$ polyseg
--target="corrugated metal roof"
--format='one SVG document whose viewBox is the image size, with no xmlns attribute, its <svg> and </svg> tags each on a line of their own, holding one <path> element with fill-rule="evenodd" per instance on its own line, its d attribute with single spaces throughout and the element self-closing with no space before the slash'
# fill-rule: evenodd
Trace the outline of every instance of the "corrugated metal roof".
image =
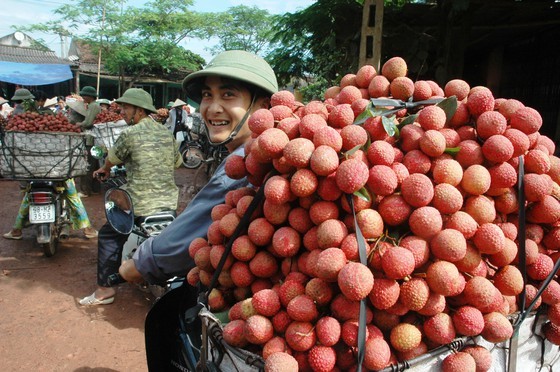
<svg viewBox="0 0 560 372">
<path fill-rule="evenodd" d="M 22 63 L 47 64 L 61 64 L 72 65 L 71 61 L 60 58 L 52 51 L 42 51 L 37 49 L 4 45 L 0 45 L 0 60 L 2 61 Z"/>
</svg>

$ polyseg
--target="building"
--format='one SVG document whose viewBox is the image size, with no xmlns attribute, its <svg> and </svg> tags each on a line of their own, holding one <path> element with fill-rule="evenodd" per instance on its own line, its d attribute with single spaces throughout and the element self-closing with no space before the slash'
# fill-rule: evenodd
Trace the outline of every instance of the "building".
<svg viewBox="0 0 560 372">
<path fill-rule="evenodd" d="M 16 89 L 23 87 L 33 90 L 43 90 L 48 96 L 65 95 L 69 93 L 73 84 L 73 62 L 67 59 L 60 58 L 52 51 L 22 32 L 17 31 L 0 38 L 0 95 L 9 99 L 13 96 Z"/>
</svg>

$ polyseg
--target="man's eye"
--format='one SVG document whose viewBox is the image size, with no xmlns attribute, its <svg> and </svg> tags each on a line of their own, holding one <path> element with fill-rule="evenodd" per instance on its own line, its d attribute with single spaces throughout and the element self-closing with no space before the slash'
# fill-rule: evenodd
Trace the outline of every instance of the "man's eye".
<svg viewBox="0 0 560 372">
<path fill-rule="evenodd" d="M 210 97 L 210 93 L 208 92 L 202 92 L 202 95 L 200 95 L 204 98 L 205 97 Z"/>
</svg>

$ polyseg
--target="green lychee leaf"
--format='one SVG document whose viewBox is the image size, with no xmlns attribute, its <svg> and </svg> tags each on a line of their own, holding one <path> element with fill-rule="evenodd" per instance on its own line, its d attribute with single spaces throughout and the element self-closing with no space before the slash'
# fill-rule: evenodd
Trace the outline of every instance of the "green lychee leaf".
<svg viewBox="0 0 560 372">
<path fill-rule="evenodd" d="M 362 145 L 356 145 L 356 146 L 349 150 L 343 155 L 347 158 L 351 156 L 357 151 L 360 149 Z"/>
<path fill-rule="evenodd" d="M 449 122 L 455 113 L 458 105 L 456 96 L 451 96 L 444 99 L 435 105 L 443 109 L 446 115 L 446 122 Z"/>
<path fill-rule="evenodd" d="M 371 197 L 368 191 L 365 187 L 362 187 L 362 188 L 352 194 L 368 202 L 372 201 L 371 200 Z"/>
<path fill-rule="evenodd" d="M 372 108 L 373 108 L 372 102 L 370 101 L 363 112 L 362 113 L 358 115 L 353 124 L 358 125 L 362 124 L 369 118 L 373 116 Z"/>
<path fill-rule="evenodd" d="M 452 155 L 456 155 L 460 150 L 460 147 L 455 147 L 451 148 L 446 148 L 444 151 L 444 153 Z"/>
<path fill-rule="evenodd" d="M 399 130 L 394 120 L 395 116 L 388 118 L 384 116 L 382 118 L 382 123 L 385 131 L 389 136 L 398 138 L 399 134 Z"/>
<path fill-rule="evenodd" d="M 403 127 L 403 126 L 411 124 L 415 122 L 418 116 L 418 114 L 413 114 L 408 116 L 400 122 L 400 126 Z"/>
</svg>

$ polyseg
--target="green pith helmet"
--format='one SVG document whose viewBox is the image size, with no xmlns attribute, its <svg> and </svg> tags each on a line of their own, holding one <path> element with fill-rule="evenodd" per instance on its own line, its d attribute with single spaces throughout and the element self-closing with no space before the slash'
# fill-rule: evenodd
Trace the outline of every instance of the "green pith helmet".
<svg viewBox="0 0 560 372">
<path fill-rule="evenodd" d="M 34 99 L 35 97 L 28 89 L 22 88 L 16 90 L 14 95 L 12 98 L 13 101 L 22 101 L 26 99 Z"/>
<path fill-rule="evenodd" d="M 170 101 L 166 106 L 167 110 L 168 109 L 172 108 L 174 102 L 172 101 Z"/>
<path fill-rule="evenodd" d="M 79 95 L 84 96 L 96 97 L 98 96 L 97 92 L 95 88 L 91 86 L 85 86 L 79 91 Z"/>
<path fill-rule="evenodd" d="M 142 108 L 155 113 L 158 110 L 154 107 L 152 98 L 150 94 L 144 90 L 139 88 L 131 88 L 126 90 L 122 96 L 115 101 L 118 103 L 125 103 Z"/>
<path fill-rule="evenodd" d="M 274 72 L 268 63 L 263 59 L 255 54 L 239 50 L 230 50 L 221 53 L 208 63 L 202 70 L 189 74 L 183 81 L 182 85 L 190 99 L 198 103 L 201 101 L 201 93 L 193 83 L 202 77 L 213 76 L 221 76 L 241 81 L 258 87 L 272 95 L 278 91 L 278 86 L 276 77 Z"/>
<path fill-rule="evenodd" d="M 107 99 L 100 99 L 96 100 L 96 103 L 101 104 L 102 104 L 110 105 L 112 103 Z"/>
</svg>

